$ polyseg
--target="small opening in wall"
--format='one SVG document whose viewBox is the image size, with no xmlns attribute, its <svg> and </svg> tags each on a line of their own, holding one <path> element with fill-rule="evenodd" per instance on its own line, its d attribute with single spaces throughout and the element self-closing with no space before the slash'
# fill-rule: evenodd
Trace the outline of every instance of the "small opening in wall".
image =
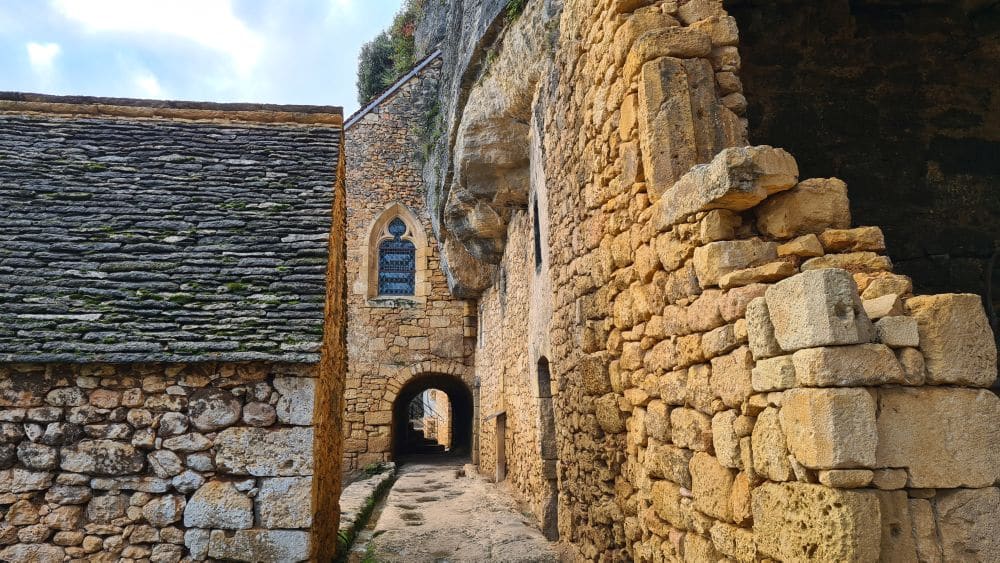
<svg viewBox="0 0 1000 563">
<path fill-rule="evenodd" d="M 533 223 L 534 245 L 534 255 L 536 272 L 540 272 L 542 264 L 542 248 L 540 222 L 537 196 L 533 201 Z"/>
</svg>

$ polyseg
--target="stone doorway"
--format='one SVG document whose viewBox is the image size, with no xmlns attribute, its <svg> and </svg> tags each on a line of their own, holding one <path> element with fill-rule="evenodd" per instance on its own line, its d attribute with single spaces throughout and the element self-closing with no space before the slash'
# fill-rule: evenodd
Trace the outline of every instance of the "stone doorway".
<svg viewBox="0 0 1000 563">
<path fill-rule="evenodd" d="M 398 460 L 402 455 L 446 453 L 465 457 L 471 452 L 474 405 L 472 393 L 464 382 L 455 376 L 446 374 L 424 374 L 415 377 L 406 383 L 399 392 L 393 405 L 392 442 L 393 458 Z"/>
</svg>

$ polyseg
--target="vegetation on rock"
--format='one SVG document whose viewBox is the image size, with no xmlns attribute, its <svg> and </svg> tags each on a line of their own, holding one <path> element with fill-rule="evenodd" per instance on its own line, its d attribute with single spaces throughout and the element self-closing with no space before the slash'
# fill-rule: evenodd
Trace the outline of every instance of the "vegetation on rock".
<svg viewBox="0 0 1000 563">
<path fill-rule="evenodd" d="M 412 68 L 415 62 L 414 32 L 417 20 L 422 11 L 426 0 L 405 0 L 401 9 L 396 15 L 390 28 L 382 32 L 370 41 L 363 45 L 359 59 L 357 85 L 359 103 L 363 105 L 368 103 L 389 87 L 404 74 Z"/>
</svg>

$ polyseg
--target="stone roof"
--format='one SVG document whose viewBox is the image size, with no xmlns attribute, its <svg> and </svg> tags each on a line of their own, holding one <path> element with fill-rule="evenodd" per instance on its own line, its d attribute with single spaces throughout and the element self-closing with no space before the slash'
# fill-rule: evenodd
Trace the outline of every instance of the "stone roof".
<svg viewBox="0 0 1000 563">
<path fill-rule="evenodd" d="M 250 360 L 318 362 L 322 335 L 331 211 L 342 132 L 340 108 L 262 106 L 45 97 L 0 93 L 0 361 L 35 362 L 235 361 Z"/>
</svg>

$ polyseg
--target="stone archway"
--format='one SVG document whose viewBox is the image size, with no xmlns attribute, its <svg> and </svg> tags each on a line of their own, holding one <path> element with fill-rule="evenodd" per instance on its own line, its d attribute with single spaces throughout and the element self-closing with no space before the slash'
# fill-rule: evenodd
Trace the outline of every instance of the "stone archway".
<svg viewBox="0 0 1000 563">
<path fill-rule="evenodd" d="M 412 436 L 413 430 L 409 427 L 410 419 L 409 408 L 412 401 L 427 390 L 436 389 L 444 392 L 447 396 L 450 407 L 449 421 L 451 441 L 450 452 L 459 455 L 469 455 L 472 450 L 472 441 L 474 413 L 474 403 L 472 391 L 462 380 L 452 374 L 432 373 L 422 373 L 408 381 L 397 394 L 392 407 L 393 418 L 392 429 L 392 453 L 394 460 L 408 453 L 417 453 L 417 444 Z"/>
</svg>

